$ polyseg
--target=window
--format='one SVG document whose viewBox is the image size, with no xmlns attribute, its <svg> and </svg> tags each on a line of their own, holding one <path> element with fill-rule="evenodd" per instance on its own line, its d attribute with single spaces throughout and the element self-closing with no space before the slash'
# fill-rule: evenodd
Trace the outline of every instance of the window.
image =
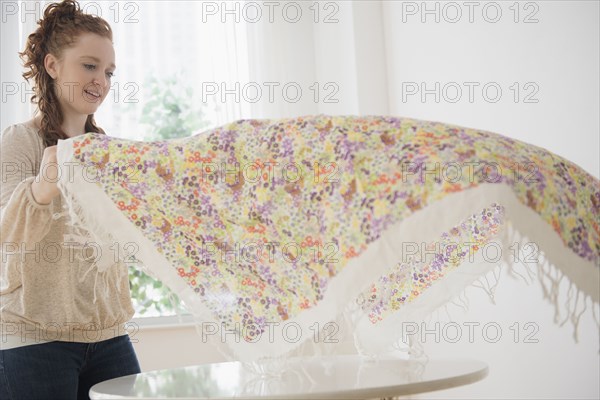
<svg viewBox="0 0 600 400">
<path fill-rule="evenodd" d="M 240 104 L 233 102 L 224 103 L 211 100 L 216 96 L 206 96 L 203 91 L 206 87 L 218 85 L 222 82 L 227 85 L 245 78 L 248 73 L 245 29 L 242 24 L 224 23 L 217 20 L 201 23 L 201 2 L 105 2 L 83 1 L 79 3 L 86 12 L 101 16 L 109 22 L 113 30 L 117 67 L 110 92 L 96 116 L 97 121 L 110 135 L 135 140 L 159 140 L 188 136 L 210 129 L 239 118 L 241 114 Z M 167 288 L 132 265 L 130 269 L 130 282 L 133 303 L 136 311 L 135 318 L 172 316 L 186 313 L 178 297 Z"/>
<path fill-rule="evenodd" d="M 202 22 L 202 2 L 188 1 L 79 1 L 83 12 L 100 16 L 112 26 L 117 66 L 109 94 L 96 114 L 96 121 L 109 135 L 134 140 L 156 140 L 190 136 L 240 118 L 248 106 L 235 101 L 223 101 L 215 95 L 206 96 L 205 88 L 233 87 L 235 82 L 248 81 L 248 56 L 245 25 L 231 18 L 224 22 L 215 18 Z M 23 67 L 17 53 L 23 50 L 27 36 L 37 28 L 37 23 L 50 1 L 3 2 L 2 45 L 3 51 L 2 66 L 3 95 L 8 96 L 2 104 L 2 127 L 29 119 L 35 107 L 30 103 L 31 89 L 21 76 Z M 184 312 L 177 296 L 159 282 L 149 277 L 140 270 L 130 266 L 130 279 L 136 318 L 174 315 Z"/>
<path fill-rule="evenodd" d="M 303 8 L 300 21 L 291 20 L 283 14 L 284 5 L 278 4 L 271 23 L 269 5 L 258 5 L 263 13 L 259 23 L 252 22 L 258 3 L 249 1 L 214 2 L 188 1 L 80 0 L 79 4 L 84 12 L 103 17 L 113 28 L 117 67 L 109 94 L 96 115 L 97 123 L 111 136 L 142 141 L 196 134 L 242 118 L 274 118 L 325 113 L 359 113 L 354 68 L 353 31 L 352 2 L 340 2 L 340 10 L 334 10 L 341 24 L 314 24 L 316 9 L 331 15 L 330 3 L 315 8 L 316 2 L 288 2 L 293 6 L 288 9 L 292 14 L 300 4 Z M 0 70 L 3 94 L 0 117 L 1 127 L 28 120 L 34 109 L 30 102 L 31 89 L 21 76 L 23 71 L 17 53 L 23 50 L 27 36 L 34 31 L 49 1 L 3 1 L 1 32 L 2 57 Z M 179 309 L 171 305 L 170 298 L 177 304 L 178 299 L 164 287 L 135 268 L 131 267 L 132 296 L 136 310 L 135 318 L 175 314 Z M 360 104 L 380 104 L 388 95 L 383 91 L 369 99 L 363 99 Z M 220 8 L 216 16 L 207 11 L 207 6 Z M 323 35 L 324 30 L 333 34 Z"/>
</svg>

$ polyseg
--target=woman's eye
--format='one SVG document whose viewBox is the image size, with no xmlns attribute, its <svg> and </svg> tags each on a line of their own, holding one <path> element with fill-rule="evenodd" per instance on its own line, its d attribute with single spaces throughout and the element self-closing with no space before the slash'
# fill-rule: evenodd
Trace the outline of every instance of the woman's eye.
<svg viewBox="0 0 600 400">
<path fill-rule="evenodd" d="M 114 73 L 112 72 L 107 72 L 106 75 L 110 78 L 114 77 Z"/>
<path fill-rule="evenodd" d="M 91 64 L 84 64 L 84 67 L 89 70 L 93 70 L 95 69 L 95 65 Z"/>
</svg>

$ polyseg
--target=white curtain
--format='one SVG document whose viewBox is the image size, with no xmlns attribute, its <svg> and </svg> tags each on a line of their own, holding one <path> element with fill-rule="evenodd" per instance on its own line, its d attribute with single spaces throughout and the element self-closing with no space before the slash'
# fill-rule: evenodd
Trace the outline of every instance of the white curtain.
<svg viewBox="0 0 600 400">
<path fill-rule="evenodd" d="M 256 83 L 273 82 L 279 84 L 274 91 L 274 101 L 270 103 L 266 97 L 251 106 L 252 115 L 257 118 L 271 118 L 320 113 L 331 114 L 389 114 L 388 101 L 385 45 L 382 22 L 382 2 L 378 1 L 303 1 L 293 2 L 278 2 L 279 6 L 274 8 L 272 24 L 264 14 L 260 23 L 247 23 L 249 49 L 250 79 Z"/>
<path fill-rule="evenodd" d="M 117 69 L 108 95 L 96 115 L 97 122 L 111 135 L 141 140 L 149 126 L 140 122 L 143 108 L 155 96 L 149 90 L 149 79 L 153 77 L 160 80 L 174 78 L 178 83 L 174 89 L 183 93 L 190 89 L 193 96 L 186 100 L 198 105 L 206 99 L 203 111 L 209 124 L 205 129 L 223 124 L 241 117 L 244 104 L 240 102 L 219 102 L 217 95 L 203 96 L 203 89 L 218 86 L 233 87 L 234 83 L 247 80 L 247 55 L 244 24 L 224 23 L 216 20 L 199 23 L 203 2 L 184 2 L 80 1 L 81 8 L 88 13 L 101 16 L 108 21 L 113 30 Z M 27 36 L 36 29 L 37 23 L 50 1 L 30 2 L 2 2 L 2 117 L 2 127 L 29 119 L 35 107 L 29 103 L 31 89 L 21 76 L 23 69 L 17 52 L 24 50 Z"/>
<path fill-rule="evenodd" d="M 158 1 L 148 2 L 122 2 L 81 1 L 80 5 L 85 12 L 101 16 L 108 21 L 113 29 L 117 68 L 110 93 L 96 115 L 98 122 L 112 135 L 142 140 L 147 126 L 140 123 L 142 109 L 153 97 L 145 88 L 151 75 L 158 78 L 177 77 L 182 89 L 191 88 L 195 96 L 188 101 L 208 103 L 205 109 L 211 128 L 239 118 L 278 118 L 320 113 L 339 114 L 388 114 L 387 75 L 380 2 L 282 1 L 273 9 L 271 22 L 264 2 L 241 1 L 215 2 Z M 29 105 L 30 89 L 21 76 L 22 68 L 17 52 L 23 50 L 27 35 L 32 32 L 49 1 L 3 3 L 2 44 L 2 80 L 3 84 L 2 127 L 30 118 L 34 107 Z M 260 18 L 255 18 L 255 4 L 259 6 Z"/>
<path fill-rule="evenodd" d="M 2 96 L 1 103 L 0 121 L 2 130 L 12 124 L 26 120 L 33 111 L 34 107 L 29 100 L 32 94 L 30 85 L 27 84 L 22 76 L 23 71 L 18 53 L 24 49 L 27 36 L 34 31 L 37 22 L 44 8 L 44 1 L 32 2 L 4 2 L 0 2 L 1 21 L 1 48 L 2 53 L 0 75 L 2 84 L 1 91 Z"/>
</svg>

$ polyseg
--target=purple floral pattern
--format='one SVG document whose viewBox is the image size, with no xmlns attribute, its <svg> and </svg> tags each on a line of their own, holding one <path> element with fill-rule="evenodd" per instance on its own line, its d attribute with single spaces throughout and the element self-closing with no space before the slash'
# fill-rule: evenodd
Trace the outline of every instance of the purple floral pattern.
<svg viewBox="0 0 600 400">
<path fill-rule="evenodd" d="M 217 319 L 230 325 L 240 323 L 256 327 L 243 331 L 249 339 L 263 330 L 265 322 L 284 321 L 320 303 L 329 283 L 351 259 L 358 256 L 390 226 L 451 193 L 470 189 L 484 183 L 508 184 L 521 202 L 539 214 L 558 234 L 566 246 L 582 258 L 597 263 L 600 259 L 600 193 L 598 180 L 573 163 L 539 147 L 490 132 L 429 121 L 387 116 L 338 116 L 316 115 L 273 120 L 239 120 L 191 137 L 166 141 L 146 142 L 126 140 L 92 133 L 73 138 L 75 161 L 96 166 L 102 173 L 98 183 L 124 215 L 156 246 L 190 288 L 198 294 Z M 399 265 L 371 289 L 389 280 L 385 296 L 366 293 L 373 323 L 411 299 L 458 264 L 446 261 L 419 267 L 426 276 L 403 274 Z M 476 230 L 493 234 L 502 220 L 502 207 L 493 204 L 469 222 L 469 232 L 456 228 L 470 239 Z M 483 235 L 475 240 L 483 243 L 487 236 Z"/>
</svg>

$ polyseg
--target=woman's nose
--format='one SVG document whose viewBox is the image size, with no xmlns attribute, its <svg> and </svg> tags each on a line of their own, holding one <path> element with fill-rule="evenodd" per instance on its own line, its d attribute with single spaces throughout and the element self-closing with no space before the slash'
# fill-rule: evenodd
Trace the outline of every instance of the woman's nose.
<svg viewBox="0 0 600 400">
<path fill-rule="evenodd" d="M 94 83 L 100 86 L 101 88 L 106 89 L 106 88 L 108 84 L 108 80 L 105 74 L 102 71 L 102 73 L 95 77 L 93 81 L 93 83 Z"/>
</svg>

